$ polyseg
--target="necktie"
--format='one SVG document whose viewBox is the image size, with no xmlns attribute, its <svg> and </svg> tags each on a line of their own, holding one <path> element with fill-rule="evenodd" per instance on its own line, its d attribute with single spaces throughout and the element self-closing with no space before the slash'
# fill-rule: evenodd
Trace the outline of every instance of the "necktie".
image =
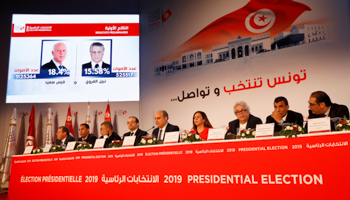
<svg viewBox="0 0 350 200">
<path fill-rule="evenodd" d="M 99 68 L 99 64 L 96 64 L 95 66 L 95 70 L 98 70 Z"/>
<path fill-rule="evenodd" d="M 135 133 L 131 132 L 130 136 L 133 136 L 134 134 Z"/>
<path fill-rule="evenodd" d="M 162 133 L 162 129 L 161 128 L 158 135 L 158 137 L 159 135 L 158 140 L 161 140 L 162 136 L 161 138 Z"/>
<path fill-rule="evenodd" d="M 59 69 L 62 70 L 63 68 L 62 64 L 61 66 L 60 64 Z"/>
</svg>

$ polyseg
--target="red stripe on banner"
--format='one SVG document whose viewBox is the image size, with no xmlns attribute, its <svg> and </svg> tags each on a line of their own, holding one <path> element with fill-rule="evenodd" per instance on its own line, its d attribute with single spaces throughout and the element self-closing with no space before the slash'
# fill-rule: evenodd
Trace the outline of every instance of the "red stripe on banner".
<svg viewBox="0 0 350 200">
<path fill-rule="evenodd" d="M 179 143 L 177 142 L 167 142 L 165 143 L 163 144 L 170 144 Z"/>
<path fill-rule="evenodd" d="M 141 194 L 143 199 L 158 199 L 154 195 L 167 199 L 223 199 L 256 199 L 282 199 L 286 200 L 305 199 L 350 199 L 350 194 L 348 190 L 350 175 L 350 158 L 350 132 L 345 133 L 328 133 L 317 135 L 306 135 L 302 137 L 285 138 L 281 137 L 265 139 L 252 139 L 211 142 L 201 142 L 166 145 L 142 146 L 131 148 L 119 148 L 85 151 L 81 151 L 22 156 L 13 156 L 9 189 L 9 199 L 27 199 L 29 194 L 39 194 L 43 196 L 50 196 L 50 199 L 62 199 L 62 195 L 52 195 L 52 187 L 57 191 L 64 191 L 64 195 L 70 199 L 80 199 L 90 190 L 87 199 L 116 199 L 132 199 L 139 198 Z M 115 191 L 119 192 L 103 192 L 106 191 Z"/>
<path fill-rule="evenodd" d="M 24 28 L 25 28 L 25 32 L 21 33 L 16 31 L 14 28 L 14 23 L 12 26 L 12 37 L 64 37 L 87 36 L 139 36 L 139 23 L 102 23 L 100 24 L 26 24 Z"/>
<path fill-rule="evenodd" d="M 273 135 L 269 135 L 265 136 L 256 136 L 256 138 L 260 138 L 273 137 Z M 329 131 L 328 130 L 328 132 L 329 132 Z"/>
<path fill-rule="evenodd" d="M 316 133 L 321 133 L 330 132 L 330 130 L 326 130 L 322 131 L 314 131 L 308 132 L 309 134 Z"/>
<path fill-rule="evenodd" d="M 206 140 L 209 141 L 220 141 L 225 139 L 208 139 L 210 140 Z"/>
</svg>

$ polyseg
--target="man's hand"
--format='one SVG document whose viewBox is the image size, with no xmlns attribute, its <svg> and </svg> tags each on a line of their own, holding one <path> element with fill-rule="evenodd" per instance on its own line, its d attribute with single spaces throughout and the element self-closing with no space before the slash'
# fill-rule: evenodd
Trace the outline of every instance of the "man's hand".
<svg viewBox="0 0 350 200">
<path fill-rule="evenodd" d="M 273 114 L 272 112 L 271 117 L 278 123 L 280 123 L 282 118 L 281 114 L 279 112 L 275 111 L 273 111 Z"/>
</svg>

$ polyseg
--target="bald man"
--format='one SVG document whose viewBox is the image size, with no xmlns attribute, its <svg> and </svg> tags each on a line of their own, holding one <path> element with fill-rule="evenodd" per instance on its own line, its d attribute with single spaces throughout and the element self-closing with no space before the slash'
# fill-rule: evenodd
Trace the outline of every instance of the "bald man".
<svg viewBox="0 0 350 200">
<path fill-rule="evenodd" d="M 60 42 L 55 44 L 52 51 L 53 59 L 49 62 L 41 66 L 41 74 L 54 75 L 53 72 L 57 73 L 61 71 L 60 70 L 66 71 L 68 69 L 63 65 L 63 61 L 65 60 L 67 53 L 67 48 L 65 44 L 62 42 Z M 51 74 L 49 74 L 49 70 L 51 70 Z"/>
<path fill-rule="evenodd" d="M 162 111 L 158 111 L 155 115 L 155 122 L 157 126 L 157 128 L 153 130 L 153 132 L 152 134 L 159 140 L 164 140 L 165 133 L 168 132 L 179 131 L 179 127 L 175 125 L 168 123 L 169 116 L 167 112 L 164 110 L 160 110 Z"/>
</svg>

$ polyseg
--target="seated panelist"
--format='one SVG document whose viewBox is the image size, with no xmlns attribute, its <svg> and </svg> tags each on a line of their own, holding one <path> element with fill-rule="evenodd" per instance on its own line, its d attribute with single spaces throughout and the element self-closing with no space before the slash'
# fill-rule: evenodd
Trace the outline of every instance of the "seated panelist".
<svg viewBox="0 0 350 200">
<path fill-rule="evenodd" d="M 79 136 L 78 141 L 85 141 L 87 143 L 91 144 L 93 149 L 95 142 L 97 138 L 96 136 L 90 133 L 89 125 L 85 123 L 82 123 L 79 128 L 79 132 L 80 138 Z"/>
<path fill-rule="evenodd" d="M 121 138 L 117 133 L 113 132 L 113 128 L 111 122 L 107 121 L 101 123 L 100 129 L 101 137 L 99 138 L 106 138 L 104 146 L 104 148 L 108 148 L 110 143 L 114 140 L 121 140 Z"/>
<path fill-rule="evenodd" d="M 144 130 L 139 129 L 139 121 L 137 117 L 132 116 L 128 118 L 127 123 L 128 127 L 130 131 L 131 132 L 128 132 L 123 135 L 123 140 L 125 136 L 136 136 L 135 143 L 134 141 L 134 146 L 138 146 L 142 138 L 142 137 L 147 135 L 147 132 L 143 131 Z"/>
<path fill-rule="evenodd" d="M 284 97 L 281 96 L 274 99 L 274 110 L 271 115 L 269 115 L 266 119 L 266 123 L 274 123 L 274 135 L 278 135 L 278 134 L 283 128 L 281 125 L 284 123 L 289 123 L 303 127 L 303 117 L 301 113 L 295 112 L 291 110 L 289 110 L 288 100 Z"/>
<path fill-rule="evenodd" d="M 207 116 L 204 112 L 200 111 L 198 111 L 194 113 L 193 118 L 193 124 L 192 131 L 190 131 L 190 133 L 197 134 L 199 134 L 200 138 L 205 141 L 207 141 L 209 129 L 213 127 L 210 122 Z"/>
<path fill-rule="evenodd" d="M 237 118 L 237 119 L 230 122 L 229 123 L 229 128 L 226 133 L 226 137 L 224 138 L 228 139 L 227 135 L 228 136 L 232 135 L 236 137 L 238 132 L 242 130 L 250 128 L 255 129 L 257 124 L 262 124 L 262 122 L 260 118 L 253 116 L 255 115 L 250 114 L 250 109 L 246 102 L 242 101 L 238 102 L 234 105 L 234 112 Z"/>
<path fill-rule="evenodd" d="M 69 134 L 69 130 L 68 127 L 64 126 L 60 126 L 62 127 L 59 127 L 56 134 L 57 138 L 56 142 L 55 143 L 56 145 L 67 146 L 68 142 L 73 141 L 75 141 L 75 138 Z"/>
<path fill-rule="evenodd" d="M 165 133 L 168 132 L 179 131 L 179 127 L 175 125 L 168 123 L 169 116 L 167 112 L 164 110 L 160 110 L 162 111 L 158 111 L 155 115 L 155 122 L 157 126 L 158 127 L 154 129 L 152 134 L 159 140 L 164 140 Z"/>
</svg>

